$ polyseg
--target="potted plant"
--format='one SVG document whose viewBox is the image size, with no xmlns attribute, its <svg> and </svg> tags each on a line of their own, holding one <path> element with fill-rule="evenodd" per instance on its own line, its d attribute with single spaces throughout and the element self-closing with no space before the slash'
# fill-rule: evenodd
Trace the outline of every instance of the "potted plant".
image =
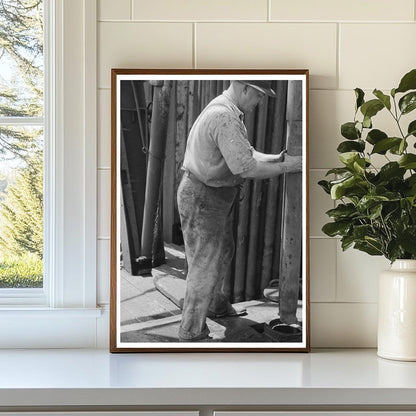
<svg viewBox="0 0 416 416">
<path fill-rule="evenodd" d="M 318 183 L 337 202 L 337 207 L 326 212 L 332 221 L 324 225 L 322 229 L 325 234 L 331 237 L 340 237 L 342 249 L 354 248 L 370 254 L 383 256 L 391 261 L 391 269 L 382 273 L 380 277 L 379 296 L 378 355 L 387 358 L 405 360 L 416 360 L 416 156 L 415 152 L 416 120 L 409 121 L 408 114 L 416 109 L 416 68 L 402 77 L 398 87 L 391 90 L 389 95 L 378 89 L 374 89 L 372 99 L 366 100 L 364 91 L 359 88 L 355 89 L 356 98 L 354 119 L 341 125 L 341 134 L 345 140 L 340 143 L 337 149 L 342 166 L 329 170 L 326 175 L 335 174 L 334 180 L 323 180 Z M 385 132 L 373 126 L 373 117 L 381 111 L 388 112 L 394 121 L 395 131 Z M 375 158 L 381 158 L 385 160 L 384 164 L 375 163 Z"/>
</svg>

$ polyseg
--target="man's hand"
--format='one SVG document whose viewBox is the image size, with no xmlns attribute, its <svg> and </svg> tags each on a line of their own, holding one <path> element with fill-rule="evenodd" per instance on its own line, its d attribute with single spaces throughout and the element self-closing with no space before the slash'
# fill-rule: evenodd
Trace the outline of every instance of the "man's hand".
<svg viewBox="0 0 416 416">
<path fill-rule="evenodd" d="M 291 156 L 283 153 L 284 161 L 277 163 L 269 163 L 271 162 L 270 158 L 264 160 L 263 156 L 264 154 L 259 155 L 256 151 L 255 157 L 256 163 L 253 168 L 247 171 L 243 172 L 240 176 L 243 178 L 260 179 L 264 179 L 276 177 L 282 174 L 294 172 L 300 172 L 302 169 L 302 156 Z M 267 155 L 276 158 L 277 155 Z"/>
<path fill-rule="evenodd" d="M 269 155 L 273 157 L 266 161 L 274 163 L 279 162 L 283 162 L 285 160 L 285 156 L 287 152 L 287 150 L 283 150 L 282 152 L 276 155 Z"/>
<path fill-rule="evenodd" d="M 286 173 L 298 172 L 302 171 L 302 156 L 294 156 L 286 155 L 283 163 L 285 164 L 285 169 Z"/>
</svg>

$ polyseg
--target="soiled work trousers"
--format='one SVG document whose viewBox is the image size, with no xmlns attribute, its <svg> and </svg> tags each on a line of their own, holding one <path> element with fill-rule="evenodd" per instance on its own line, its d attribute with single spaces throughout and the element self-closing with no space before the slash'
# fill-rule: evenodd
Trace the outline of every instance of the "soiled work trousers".
<svg viewBox="0 0 416 416">
<path fill-rule="evenodd" d="M 217 188 L 207 186 L 186 171 L 178 188 L 178 205 L 185 245 L 185 251 L 188 263 L 188 269 L 185 298 L 179 335 L 180 340 L 191 341 L 209 334 L 206 324 L 206 318 L 208 311 L 217 312 L 225 311 L 228 301 L 222 291 L 222 284 L 231 264 L 234 251 L 233 226 L 233 207 L 237 193 L 237 187 L 225 187 Z"/>
</svg>

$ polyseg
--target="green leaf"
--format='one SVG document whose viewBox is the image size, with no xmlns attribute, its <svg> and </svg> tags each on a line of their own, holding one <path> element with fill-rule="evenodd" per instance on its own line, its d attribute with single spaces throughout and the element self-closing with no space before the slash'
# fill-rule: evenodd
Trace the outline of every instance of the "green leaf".
<svg viewBox="0 0 416 416">
<path fill-rule="evenodd" d="M 406 198 L 409 202 L 409 203 L 412 207 L 416 207 L 416 195 L 411 195 Z M 411 209 L 411 213 L 413 216 L 413 211 L 415 210 Z"/>
<path fill-rule="evenodd" d="M 386 196 L 378 195 L 364 195 L 361 199 L 357 205 L 358 209 L 364 212 L 368 209 L 373 207 L 379 203 L 383 201 L 387 201 L 389 200 Z"/>
<path fill-rule="evenodd" d="M 416 89 L 416 69 L 412 69 L 411 71 L 404 75 L 400 82 L 399 86 L 396 90 L 395 88 L 395 93 L 400 92 L 404 93 L 405 92 L 412 89 Z"/>
<path fill-rule="evenodd" d="M 370 209 L 370 219 L 374 220 L 380 217 L 382 213 L 383 206 L 380 202 L 379 204 L 377 204 Z"/>
<path fill-rule="evenodd" d="M 360 107 L 361 111 L 365 118 L 370 118 L 376 115 L 379 111 L 383 109 L 384 107 L 383 103 L 381 102 L 377 99 L 373 99 L 366 102 Z"/>
<path fill-rule="evenodd" d="M 407 179 L 408 184 L 411 186 L 416 185 L 416 174 L 412 174 L 414 175 L 409 176 Z"/>
<path fill-rule="evenodd" d="M 416 120 L 415 120 L 411 122 L 408 127 L 408 135 L 412 135 L 416 137 Z"/>
<path fill-rule="evenodd" d="M 356 152 L 346 152 L 339 155 L 339 158 L 342 163 L 349 167 L 352 167 L 355 161 L 359 159 L 360 157 L 358 153 Z"/>
<path fill-rule="evenodd" d="M 344 196 L 346 191 L 350 188 L 355 187 L 358 182 L 358 178 L 354 176 L 353 176 L 346 179 L 344 179 L 338 183 L 334 184 L 331 188 L 331 198 L 335 200 L 339 199 Z"/>
<path fill-rule="evenodd" d="M 341 168 L 335 168 L 331 169 L 326 172 L 326 176 L 330 175 L 331 174 L 340 175 L 342 176 L 348 173 L 351 173 L 351 169 L 347 168 L 348 167 L 345 167 Z"/>
<path fill-rule="evenodd" d="M 327 235 L 331 237 L 336 237 L 334 236 L 338 235 L 342 236 L 347 234 L 352 224 L 348 221 L 337 221 L 335 222 L 325 224 L 322 228 L 322 231 Z"/>
<path fill-rule="evenodd" d="M 414 154 L 409 153 L 404 155 L 398 160 L 399 166 L 406 169 L 416 169 L 416 155 Z"/>
<path fill-rule="evenodd" d="M 416 108 L 416 92 L 411 92 L 403 96 L 399 101 L 399 107 L 402 114 L 406 114 L 412 111 Z"/>
<path fill-rule="evenodd" d="M 402 155 L 405 150 L 407 149 L 408 145 L 407 141 L 404 139 L 400 139 L 400 143 L 393 146 L 388 150 L 393 154 L 398 155 Z"/>
<path fill-rule="evenodd" d="M 366 166 L 366 160 L 361 158 L 354 161 L 353 166 L 354 171 L 360 174 L 364 174 Z"/>
<path fill-rule="evenodd" d="M 397 239 L 393 239 L 388 243 L 387 248 L 387 253 L 386 257 L 391 261 L 394 261 L 399 258 L 402 258 L 402 251 L 398 242 Z"/>
<path fill-rule="evenodd" d="M 354 204 L 348 203 L 350 204 L 340 204 L 335 208 L 327 211 L 326 214 L 330 217 L 336 220 L 343 219 L 347 218 L 353 215 L 357 212 L 355 207 Z"/>
<path fill-rule="evenodd" d="M 365 143 L 362 139 L 357 141 L 347 141 L 341 142 L 337 148 L 337 151 L 341 153 L 349 152 L 353 151 L 362 152 L 365 150 Z"/>
<path fill-rule="evenodd" d="M 342 237 L 341 242 L 341 246 L 343 251 L 344 251 L 352 246 L 354 242 L 354 238 L 351 236 L 347 236 L 349 235 Z"/>
<path fill-rule="evenodd" d="M 391 108 L 391 103 L 390 98 L 389 96 L 384 94 L 381 90 L 374 89 L 373 94 L 381 101 L 385 108 L 386 107 L 389 111 Z"/>
<path fill-rule="evenodd" d="M 374 248 L 372 249 L 379 251 L 379 253 L 382 253 L 382 242 L 378 239 L 374 237 L 370 236 L 365 236 L 365 241 L 370 245 Z"/>
<path fill-rule="evenodd" d="M 331 189 L 329 181 L 323 180 L 322 180 L 318 182 L 318 186 L 319 184 L 327 194 L 330 194 L 330 189 Z"/>
<path fill-rule="evenodd" d="M 372 234 L 373 230 L 371 226 L 369 225 L 358 225 L 357 227 L 356 225 L 352 231 L 352 233 L 353 237 L 357 240 L 363 240 L 364 242 L 364 239 L 367 235 Z"/>
<path fill-rule="evenodd" d="M 361 133 L 360 132 L 358 128 L 357 130 L 357 122 L 348 122 L 341 125 L 341 135 L 347 139 L 350 140 L 355 140 L 361 137 Z"/>
<path fill-rule="evenodd" d="M 392 219 L 394 223 L 394 219 L 397 215 L 399 211 L 399 204 L 397 203 L 393 203 L 386 205 L 384 216 L 385 221 L 390 221 L 388 220 Z"/>
<path fill-rule="evenodd" d="M 352 174 L 349 174 L 349 175 L 344 176 L 340 178 L 330 181 L 330 184 L 331 186 L 345 182 L 346 179 L 351 178 L 355 175 Z"/>
<path fill-rule="evenodd" d="M 415 196 L 416 194 L 416 174 L 413 174 L 405 180 L 405 182 L 408 188 L 407 193 L 406 191 L 406 196 Z M 416 221 L 415 222 L 416 224 Z"/>
<path fill-rule="evenodd" d="M 398 240 L 399 243 L 402 248 L 406 251 L 414 255 L 416 254 L 416 226 L 412 226 L 407 228 L 399 235 Z"/>
<path fill-rule="evenodd" d="M 392 178 L 394 177 L 402 179 L 406 171 L 406 169 L 400 167 L 399 163 L 395 162 L 389 162 L 382 167 L 379 172 L 378 175 L 381 181 L 388 181 Z"/>
<path fill-rule="evenodd" d="M 356 111 L 359 109 L 364 102 L 364 96 L 365 94 L 363 90 L 359 88 L 355 88 L 356 102 Z"/>
<path fill-rule="evenodd" d="M 402 155 L 403 153 L 407 148 L 407 143 L 406 139 L 400 139 L 400 143 L 396 144 L 389 149 L 389 152 L 393 154 L 394 155 Z"/>
<path fill-rule="evenodd" d="M 394 137 L 388 137 L 377 142 L 374 146 L 372 152 L 372 154 L 384 154 L 390 149 L 395 146 L 399 147 L 402 140 L 402 139 Z"/>
<path fill-rule="evenodd" d="M 371 117 L 370 117 L 366 115 L 367 116 L 364 116 L 363 122 L 362 124 L 364 128 L 372 128 L 372 124 Z"/>
<path fill-rule="evenodd" d="M 381 248 L 374 247 L 373 245 L 368 242 L 356 242 L 354 246 L 354 248 L 367 253 L 367 254 L 375 256 L 381 255 L 383 254 L 381 250 Z"/>
<path fill-rule="evenodd" d="M 369 182 L 364 180 L 362 176 L 358 175 L 354 175 L 346 179 L 339 183 L 335 184 L 331 187 L 331 198 L 335 200 L 340 199 L 345 196 L 353 203 L 358 203 L 362 196 L 369 192 L 369 187 L 373 186 Z"/>
<path fill-rule="evenodd" d="M 386 138 L 389 136 L 384 132 L 383 131 L 376 129 L 374 129 L 370 131 L 367 136 L 366 141 L 373 145 L 374 145 L 381 140 Z"/>
<path fill-rule="evenodd" d="M 411 216 L 413 224 L 414 223 L 416 223 L 416 209 L 415 202 L 414 200 L 413 206 L 410 211 Z"/>
</svg>

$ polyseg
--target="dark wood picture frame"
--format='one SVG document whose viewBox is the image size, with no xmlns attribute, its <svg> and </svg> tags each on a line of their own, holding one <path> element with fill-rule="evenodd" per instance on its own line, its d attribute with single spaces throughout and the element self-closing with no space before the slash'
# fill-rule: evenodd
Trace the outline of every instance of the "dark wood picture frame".
<svg viewBox="0 0 416 416">
<path fill-rule="evenodd" d="M 310 348 L 308 142 L 309 70 L 206 70 L 112 69 L 111 98 L 111 245 L 110 352 L 308 352 Z M 245 181 L 234 209 L 234 231 L 235 249 L 231 270 L 224 281 L 223 290 L 233 304 L 237 303 L 247 307 L 248 315 L 207 320 L 209 328 L 218 339 L 214 342 L 179 342 L 175 335 L 179 326 L 186 282 L 186 262 L 181 238 L 182 234 L 175 196 L 181 174 L 181 165 L 190 128 L 202 109 L 215 97 L 221 94 L 233 80 L 266 80 L 276 91 L 276 99 L 266 97 L 244 120 L 251 144 L 259 151 L 276 154 L 284 150 L 293 155 L 302 155 L 302 172 L 285 174 L 273 179 Z M 281 325 L 277 319 L 286 304 L 294 308 L 299 325 Z"/>
</svg>

